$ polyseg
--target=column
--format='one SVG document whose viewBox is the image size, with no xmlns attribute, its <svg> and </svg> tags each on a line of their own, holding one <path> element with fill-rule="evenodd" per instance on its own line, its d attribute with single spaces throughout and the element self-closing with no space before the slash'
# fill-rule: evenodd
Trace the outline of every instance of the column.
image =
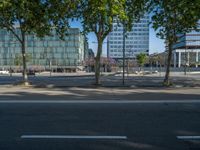
<svg viewBox="0 0 200 150">
<path fill-rule="evenodd" d="M 189 68 L 190 64 L 190 51 L 188 51 L 187 56 L 187 65 Z"/>
<path fill-rule="evenodd" d="M 182 67 L 181 66 L 181 52 L 179 52 L 178 55 L 179 56 L 178 61 L 178 68 Z"/>
<path fill-rule="evenodd" d="M 174 59 L 174 68 L 176 68 L 176 52 L 173 53 L 174 57 L 173 55 Z"/>
<path fill-rule="evenodd" d="M 199 56 L 197 55 L 199 55 L 197 50 L 196 55 L 196 69 L 198 67 L 199 61 Z"/>
</svg>

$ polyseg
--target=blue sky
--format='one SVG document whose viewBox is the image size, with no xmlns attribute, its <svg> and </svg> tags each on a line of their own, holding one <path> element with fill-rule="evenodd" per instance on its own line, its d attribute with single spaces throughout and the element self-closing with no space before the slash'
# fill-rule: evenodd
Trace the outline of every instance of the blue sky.
<svg viewBox="0 0 200 150">
<path fill-rule="evenodd" d="M 156 32 L 150 27 L 149 26 L 150 30 L 150 34 L 149 38 L 150 38 L 149 44 L 150 54 L 157 52 L 163 52 L 164 50 L 164 41 L 156 37 Z M 95 35 L 93 33 L 89 33 L 87 37 L 88 37 L 89 47 L 90 48 L 92 48 L 94 52 L 96 52 L 97 46 L 97 41 Z M 81 23 L 77 21 L 73 21 L 70 23 L 71 27 L 78 28 L 80 28 L 82 31 Z M 103 46 L 103 56 L 106 56 L 107 52 L 107 44 L 105 39 Z"/>
</svg>

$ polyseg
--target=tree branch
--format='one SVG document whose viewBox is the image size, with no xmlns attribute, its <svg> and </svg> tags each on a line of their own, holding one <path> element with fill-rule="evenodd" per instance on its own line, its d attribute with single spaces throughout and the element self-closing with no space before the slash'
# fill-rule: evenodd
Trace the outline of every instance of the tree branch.
<svg viewBox="0 0 200 150">
<path fill-rule="evenodd" d="M 13 34 L 19 41 L 21 43 L 22 43 L 22 39 L 18 36 L 20 35 L 16 35 L 18 34 L 13 30 L 16 30 L 12 27 L 13 28 L 8 28 L 8 30 L 10 30 Z"/>
</svg>

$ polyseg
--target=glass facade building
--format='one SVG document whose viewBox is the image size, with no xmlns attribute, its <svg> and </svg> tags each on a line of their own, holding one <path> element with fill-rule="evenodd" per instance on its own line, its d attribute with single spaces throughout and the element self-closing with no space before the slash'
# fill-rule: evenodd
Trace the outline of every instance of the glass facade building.
<svg viewBox="0 0 200 150">
<path fill-rule="evenodd" d="M 175 43 L 173 47 L 174 49 L 183 48 L 187 48 L 185 47 L 190 48 L 200 48 L 200 32 L 195 31 L 191 31 L 191 32 L 184 34 L 179 34 L 178 37 L 178 41 L 176 44 Z"/>
<path fill-rule="evenodd" d="M 42 68 L 47 69 L 50 67 L 54 68 L 71 69 L 75 70 L 83 67 L 82 65 L 84 60 L 87 56 L 87 52 L 88 46 L 85 36 L 83 36 L 78 28 L 70 28 L 67 35 L 64 38 L 64 40 L 61 40 L 58 35 L 54 31 L 51 36 L 47 36 L 43 38 L 39 38 L 33 35 L 26 35 L 26 44 L 27 64 L 28 68 Z M 14 35 L 6 30 L 1 28 L 0 33 L 0 64 L 1 68 L 8 68 L 9 66 L 13 69 L 17 67 L 21 66 L 22 61 L 21 52 L 21 45 Z M 16 29 L 17 34 L 20 34 L 20 30 Z"/>
<path fill-rule="evenodd" d="M 126 58 L 135 58 L 136 56 L 137 55 L 141 53 L 149 54 L 149 16 L 147 15 L 145 15 L 139 22 L 135 23 L 132 29 L 132 31 L 126 33 L 125 46 L 125 52 Z M 107 46 L 107 53 L 108 57 L 116 59 L 120 59 L 123 58 L 123 25 L 118 23 L 115 21 L 114 20 L 113 26 L 113 30 L 109 35 L 107 41 L 108 39 Z"/>
<path fill-rule="evenodd" d="M 193 31 L 186 33 L 177 35 L 178 39 L 177 44 L 176 42 L 173 46 L 173 53 L 174 67 L 189 66 L 196 66 L 196 67 L 200 66 L 200 32 L 198 31 L 194 31 L 193 29 Z M 198 29 L 199 28 L 200 29 L 200 25 L 199 25 Z M 200 22 L 200 20 L 198 23 L 200 24 Z"/>
</svg>

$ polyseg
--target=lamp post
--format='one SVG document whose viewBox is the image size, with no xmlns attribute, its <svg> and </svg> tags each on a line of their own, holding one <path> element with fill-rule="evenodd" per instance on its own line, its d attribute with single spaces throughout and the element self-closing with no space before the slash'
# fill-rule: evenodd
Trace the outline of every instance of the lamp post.
<svg viewBox="0 0 200 150">
<path fill-rule="evenodd" d="M 52 75 L 52 63 L 50 58 L 49 60 L 49 64 L 50 74 L 50 78 Z"/>
<path fill-rule="evenodd" d="M 12 70 L 11 63 L 12 55 L 10 50 L 9 55 L 10 59 L 9 63 L 10 65 L 9 71 L 10 69 L 9 73 L 10 71 L 10 77 L 12 77 Z M 9 47 L 9 49 L 10 49 L 10 48 Z"/>
<path fill-rule="evenodd" d="M 125 85 L 125 40 L 126 36 L 125 33 L 126 35 L 126 30 L 124 24 L 123 26 L 123 79 L 122 84 Z"/>
<path fill-rule="evenodd" d="M 122 49 L 122 54 L 123 52 L 122 57 L 123 65 L 122 63 L 123 70 L 122 74 L 123 72 L 122 79 L 122 84 L 125 85 L 125 56 L 126 58 L 125 53 L 125 44 L 126 40 L 125 42 L 126 38 L 126 34 L 125 21 L 122 25 L 123 29 L 122 28 L 123 31 L 122 36 L 123 34 L 123 39 L 122 46 L 123 44 Z M 116 25 L 116 29 L 117 31 L 117 27 Z"/>
<path fill-rule="evenodd" d="M 11 69 L 11 43 L 9 41 L 8 45 L 9 43 L 8 48 L 8 56 L 9 58 L 8 57 L 9 63 L 9 70 L 10 78 L 12 76 Z"/>
<path fill-rule="evenodd" d="M 187 67 L 187 55 L 186 57 L 187 45 L 185 48 L 185 62 L 184 71 L 184 75 L 186 75 L 187 69 L 186 71 Z"/>
</svg>

